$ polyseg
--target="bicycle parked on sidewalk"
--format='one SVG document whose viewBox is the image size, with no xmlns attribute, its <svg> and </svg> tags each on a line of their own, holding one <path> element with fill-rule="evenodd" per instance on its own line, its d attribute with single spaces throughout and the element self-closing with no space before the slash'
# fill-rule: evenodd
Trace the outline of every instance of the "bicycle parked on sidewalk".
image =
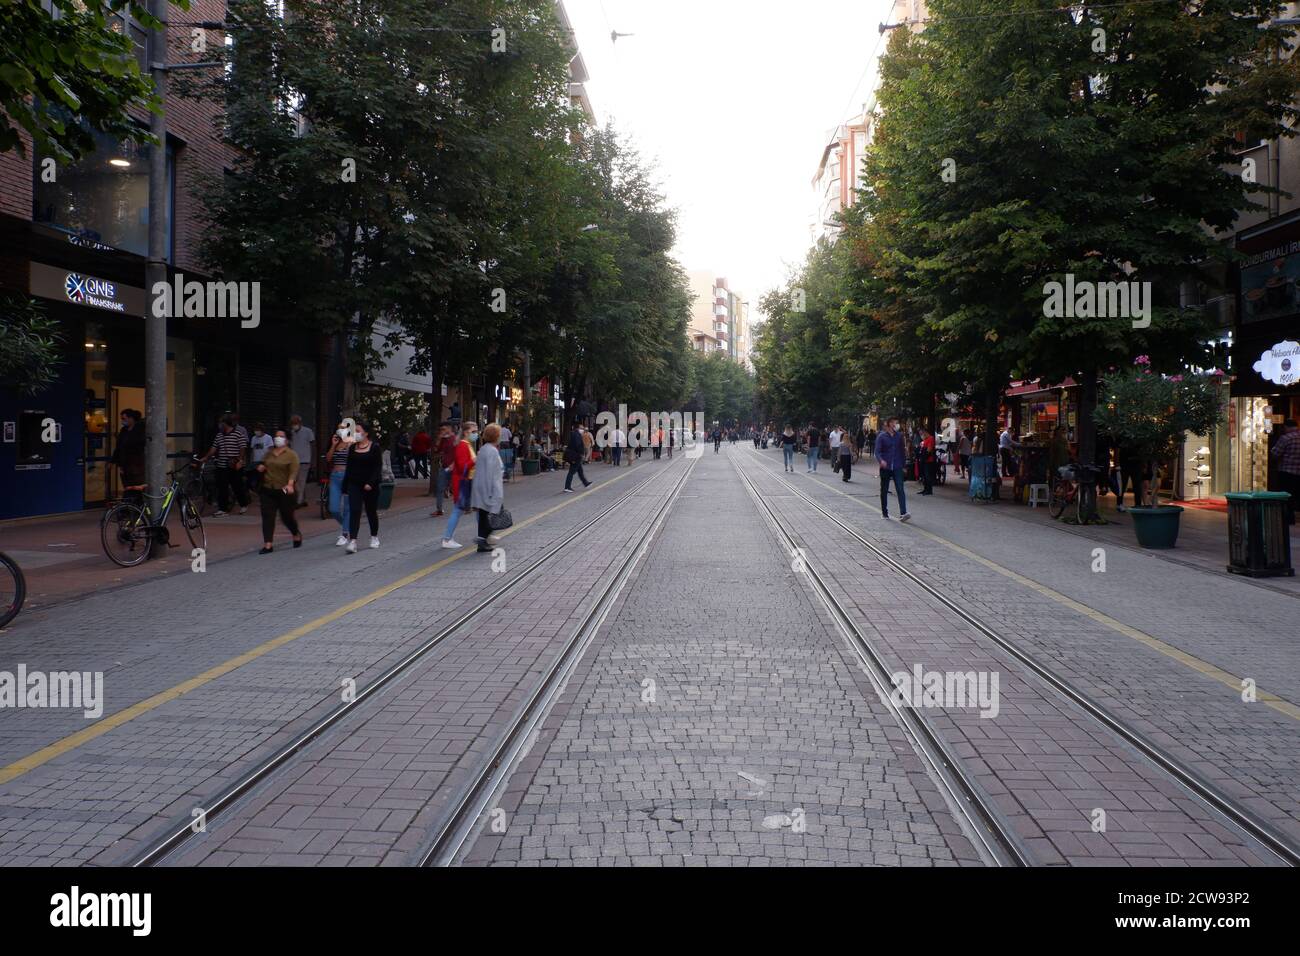
<svg viewBox="0 0 1300 956">
<path fill-rule="evenodd" d="M 188 477 L 193 463 L 182 468 L 168 472 L 173 481 L 161 497 L 139 492 L 131 499 L 121 501 L 111 506 L 101 518 L 101 538 L 105 552 L 118 566 L 129 567 L 138 565 L 152 554 L 156 546 L 172 546 L 166 521 L 179 498 L 181 524 L 194 548 L 206 549 L 206 536 L 198 509 L 187 493 Z M 156 517 L 150 505 L 150 501 L 161 500 L 161 506 Z"/>
<path fill-rule="evenodd" d="M 1085 516 L 1081 513 L 1082 497 L 1079 492 L 1083 483 L 1095 484 L 1102 469 L 1096 466 L 1072 463 L 1058 468 L 1058 476 L 1053 482 L 1049 503 L 1049 513 L 1055 519 L 1060 518 L 1069 506 L 1074 509 L 1074 521 L 1082 524 Z"/>
<path fill-rule="evenodd" d="M 18 614 L 24 604 L 26 587 L 24 574 L 16 561 L 5 553 L 0 552 L 0 629 L 10 623 Z"/>
</svg>

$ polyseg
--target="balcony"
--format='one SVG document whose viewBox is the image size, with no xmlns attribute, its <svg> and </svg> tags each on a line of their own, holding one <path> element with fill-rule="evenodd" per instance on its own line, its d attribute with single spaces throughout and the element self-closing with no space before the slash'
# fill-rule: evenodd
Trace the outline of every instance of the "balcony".
<svg viewBox="0 0 1300 956">
<path fill-rule="evenodd" d="M 714 309 L 714 316 L 728 316 L 728 311 L 725 304 L 715 304 Z"/>
</svg>

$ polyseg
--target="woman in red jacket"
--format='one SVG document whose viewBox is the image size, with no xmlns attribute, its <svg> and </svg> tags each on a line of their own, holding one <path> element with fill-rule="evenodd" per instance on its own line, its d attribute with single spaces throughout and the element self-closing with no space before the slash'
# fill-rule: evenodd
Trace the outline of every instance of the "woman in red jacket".
<svg viewBox="0 0 1300 956">
<path fill-rule="evenodd" d="M 454 540 L 454 533 L 462 512 L 469 509 L 470 488 L 468 484 L 473 479 L 476 457 L 474 446 L 478 436 L 477 423 L 468 420 L 461 423 L 461 439 L 455 446 L 450 488 L 452 501 L 451 512 L 440 546 L 445 549 L 458 549 L 463 546 Z"/>
</svg>

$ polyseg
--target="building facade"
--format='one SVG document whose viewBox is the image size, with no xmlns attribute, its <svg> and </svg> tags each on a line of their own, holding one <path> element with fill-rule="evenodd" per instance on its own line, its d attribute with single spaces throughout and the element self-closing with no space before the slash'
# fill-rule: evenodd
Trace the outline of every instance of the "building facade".
<svg viewBox="0 0 1300 956">
<path fill-rule="evenodd" d="M 144 346 L 150 150 L 95 133 L 96 149 L 75 163 L 59 165 L 24 139 L 25 155 L 13 150 L 0 156 L 0 291 L 33 299 L 59 324 L 64 353 L 56 384 L 38 395 L 22 395 L 0 387 L 0 519 L 66 512 L 97 506 L 120 493 L 111 463 L 120 412 L 128 408 L 145 410 Z M 262 314 L 257 327 L 246 327 L 238 318 L 204 319 L 179 316 L 167 320 L 167 441 L 169 455 L 178 460 L 207 447 L 221 413 L 238 409 L 244 423 L 282 423 L 295 412 L 311 425 L 319 416 L 324 355 L 318 338 L 296 327 L 288 317 Z M 215 105 L 169 95 L 166 99 L 168 278 L 210 279 L 199 252 L 204 223 L 203 181 L 221 175 L 233 158 L 214 131 Z M 188 15 L 192 20 L 220 21 L 226 12 L 223 0 L 193 0 Z M 172 63 L 198 59 L 176 29 L 163 59 Z M 145 31 L 121 13 L 122 28 L 137 39 L 139 61 L 145 64 Z M 43 441 L 48 420 L 55 422 L 55 442 Z M 149 118 L 142 111 L 131 118 L 146 128 Z"/>
</svg>

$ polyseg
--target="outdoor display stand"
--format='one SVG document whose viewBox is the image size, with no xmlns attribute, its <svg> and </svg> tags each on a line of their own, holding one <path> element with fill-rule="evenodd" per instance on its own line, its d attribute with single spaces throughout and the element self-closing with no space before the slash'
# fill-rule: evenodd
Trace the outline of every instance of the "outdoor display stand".
<svg viewBox="0 0 1300 956">
<path fill-rule="evenodd" d="M 1228 519 L 1230 564 L 1226 567 L 1229 572 L 1253 577 L 1274 576 L 1294 576 L 1290 550 L 1290 530 L 1286 520 L 1287 492 L 1231 492 L 1224 494 L 1229 503 Z"/>
<path fill-rule="evenodd" d="M 1047 474 L 1047 447 L 1027 444 L 1018 448 L 1016 474 L 1014 484 L 1013 498 L 1018 502 L 1026 501 L 1028 487 L 1035 484 L 1049 484 Z"/>
</svg>

